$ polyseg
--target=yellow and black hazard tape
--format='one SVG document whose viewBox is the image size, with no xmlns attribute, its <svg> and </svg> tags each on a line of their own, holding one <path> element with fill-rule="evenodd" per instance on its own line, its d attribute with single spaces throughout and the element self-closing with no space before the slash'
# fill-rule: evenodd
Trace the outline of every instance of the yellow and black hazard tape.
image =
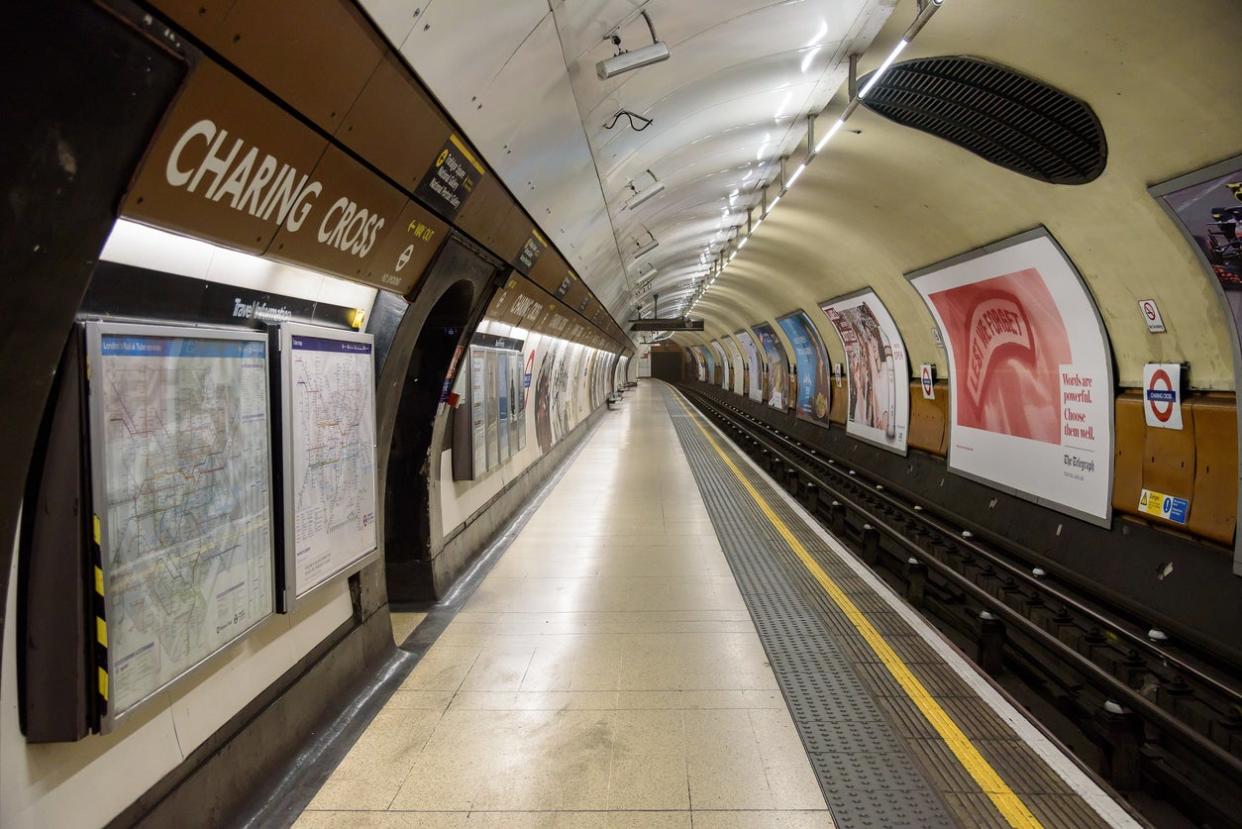
<svg viewBox="0 0 1242 829">
<path fill-rule="evenodd" d="M 95 633 L 93 648 L 97 673 L 97 714 L 101 721 L 107 714 L 109 708 L 108 633 L 106 613 L 104 576 L 102 566 L 101 525 L 98 515 L 94 515 L 92 521 L 92 542 L 91 546 L 94 589 L 92 599 Z"/>
</svg>

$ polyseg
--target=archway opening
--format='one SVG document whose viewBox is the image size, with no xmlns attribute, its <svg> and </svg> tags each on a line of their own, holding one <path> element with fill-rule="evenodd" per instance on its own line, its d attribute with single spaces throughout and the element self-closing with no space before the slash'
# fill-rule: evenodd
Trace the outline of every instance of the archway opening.
<svg viewBox="0 0 1242 829">
<path fill-rule="evenodd" d="M 432 478 L 440 473 L 432 458 L 431 445 L 434 421 L 448 370 L 463 329 L 467 325 L 474 297 L 473 287 L 468 281 L 459 281 L 445 291 L 432 308 L 418 336 L 410 358 L 396 418 L 388 463 L 385 499 L 385 559 L 389 600 L 396 603 L 423 602 L 434 598 L 430 564 L 430 489 Z"/>
</svg>

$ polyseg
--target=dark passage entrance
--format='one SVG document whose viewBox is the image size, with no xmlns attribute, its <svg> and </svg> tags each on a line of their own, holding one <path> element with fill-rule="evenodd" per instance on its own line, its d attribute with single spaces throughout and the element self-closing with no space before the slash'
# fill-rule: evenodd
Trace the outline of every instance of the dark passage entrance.
<svg viewBox="0 0 1242 829">
<path fill-rule="evenodd" d="M 429 476 L 439 474 L 430 456 L 434 420 L 444 381 L 454 352 L 468 323 L 474 295 L 473 287 L 469 281 L 459 281 L 446 290 L 431 309 L 411 354 L 397 415 L 389 457 L 385 498 L 385 540 L 388 593 L 392 602 L 412 602 L 432 599 L 429 554 Z"/>
</svg>

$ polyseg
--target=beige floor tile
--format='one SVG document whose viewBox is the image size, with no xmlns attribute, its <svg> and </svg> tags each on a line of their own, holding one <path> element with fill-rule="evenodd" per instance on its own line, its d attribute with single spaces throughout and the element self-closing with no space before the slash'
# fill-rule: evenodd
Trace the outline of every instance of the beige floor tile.
<svg viewBox="0 0 1242 829">
<path fill-rule="evenodd" d="M 395 644 L 401 645 L 405 640 L 422 621 L 426 617 L 427 613 L 401 612 L 390 612 L 390 620 L 393 631 Z"/>
<path fill-rule="evenodd" d="M 631 710 L 618 713 L 614 722 L 611 773 L 608 808 L 625 810 L 638 809 L 668 810 L 689 808 L 683 715 L 680 711 Z"/>
<path fill-rule="evenodd" d="M 447 827 L 451 829 L 819 829 L 832 826 L 810 768 L 659 392 L 648 385 L 599 430 L 472 596 L 330 777 L 298 825 L 303 829 Z M 394 636 L 403 640 L 402 631 L 416 619 L 393 613 Z"/>
</svg>

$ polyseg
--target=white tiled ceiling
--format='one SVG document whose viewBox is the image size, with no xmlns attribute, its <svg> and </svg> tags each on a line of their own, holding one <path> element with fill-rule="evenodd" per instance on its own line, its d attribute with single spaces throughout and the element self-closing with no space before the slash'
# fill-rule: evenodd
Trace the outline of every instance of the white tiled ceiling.
<svg viewBox="0 0 1242 829">
<path fill-rule="evenodd" d="M 775 177 L 780 157 L 792 151 L 805 134 L 805 115 L 821 110 L 845 81 L 849 52 L 863 52 L 891 11 L 893 0 L 550 0 L 501 0 L 363 0 L 363 5 L 614 316 L 623 322 L 633 308 L 635 287 L 649 267 L 659 268 L 651 288 L 661 294 L 661 316 L 679 309 L 702 270 L 701 252 L 724 242 L 759 198 L 761 185 Z M 614 53 L 607 36 L 617 29 L 627 50 L 647 45 L 651 36 L 639 12 L 646 11 L 672 55 L 667 61 L 601 81 L 594 65 Z M 650 181 L 647 169 L 666 184 L 666 190 L 634 211 L 625 210 L 632 179 L 640 189 Z M 654 121 L 645 131 L 634 132 L 623 117 L 611 131 L 603 127 L 622 108 Z M 660 246 L 636 263 L 631 255 L 650 230 Z"/>
</svg>

